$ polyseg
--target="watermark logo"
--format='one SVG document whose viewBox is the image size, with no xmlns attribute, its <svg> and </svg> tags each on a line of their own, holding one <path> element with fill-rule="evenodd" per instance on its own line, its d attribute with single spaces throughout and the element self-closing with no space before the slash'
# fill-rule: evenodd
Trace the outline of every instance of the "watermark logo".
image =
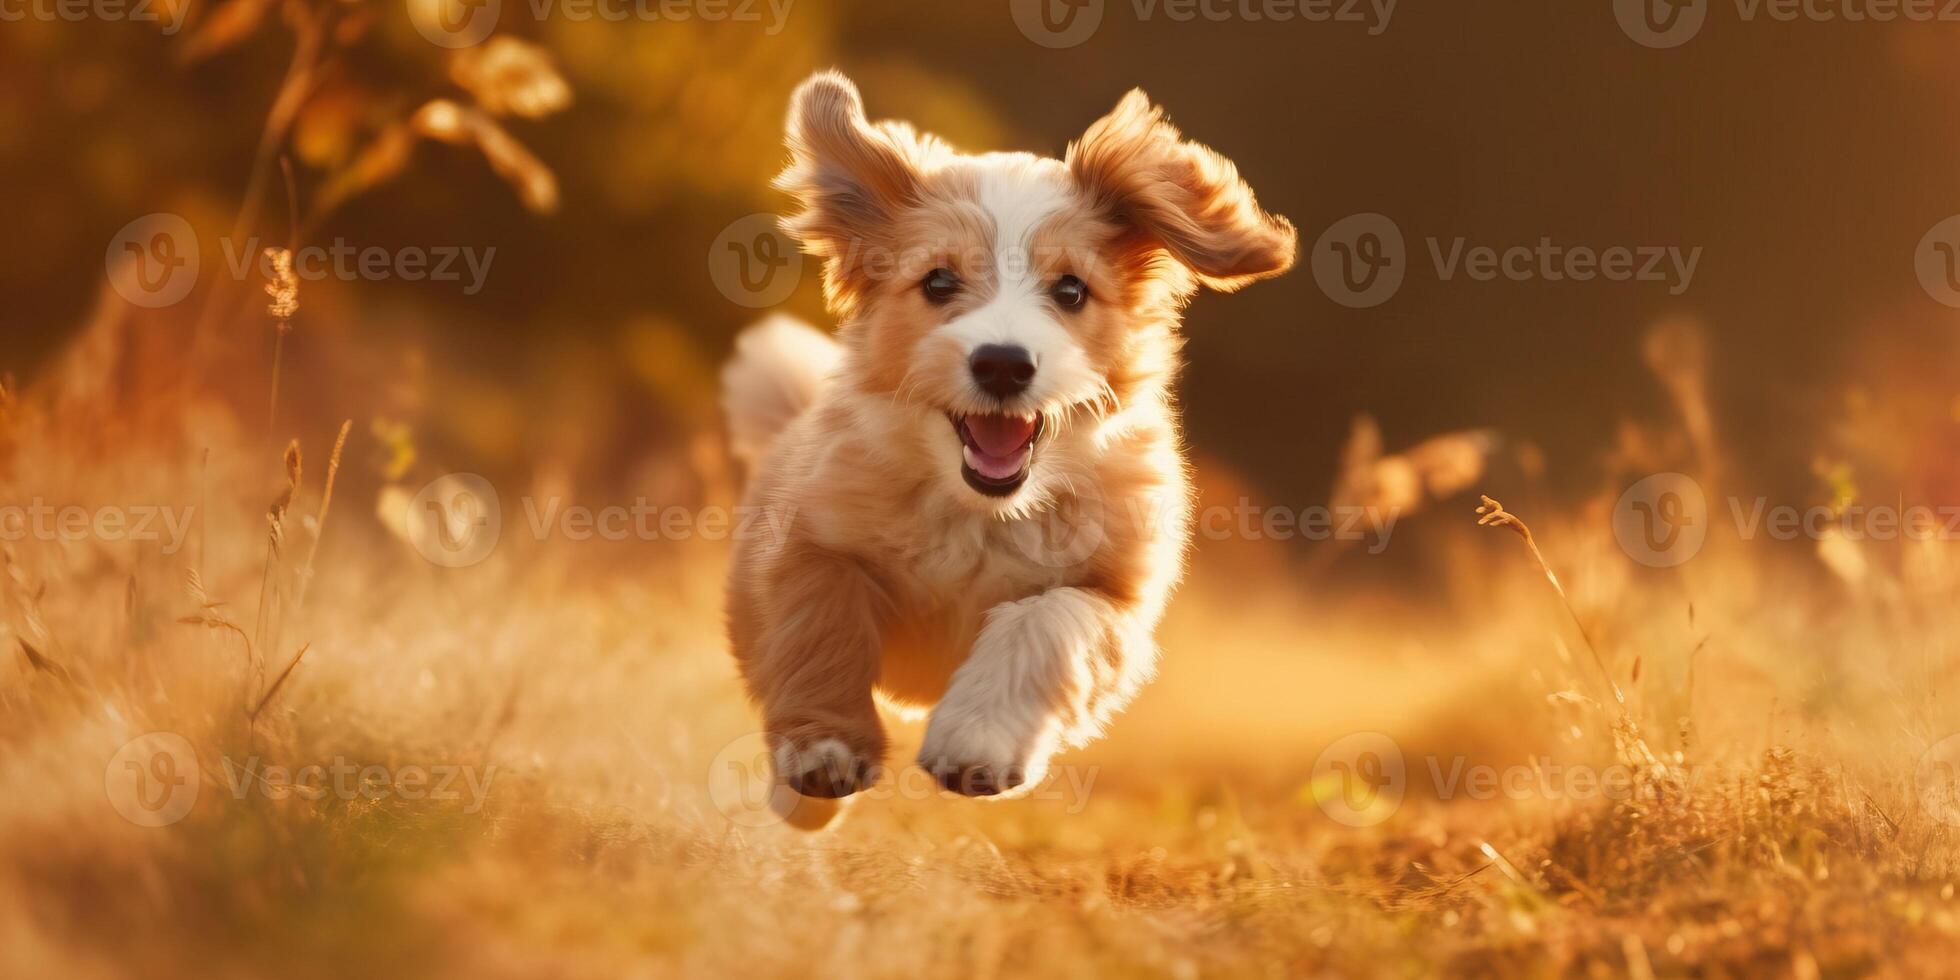
<svg viewBox="0 0 1960 980">
<path fill-rule="evenodd" d="M 1736 538 L 1749 542 L 1765 537 L 1778 541 L 1841 539 L 1848 542 L 1960 541 L 1960 505 L 1867 505 L 1853 501 L 1803 506 L 1773 503 L 1768 497 L 1729 496 L 1721 503 L 1710 503 L 1697 481 L 1680 473 L 1661 473 L 1641 479 L 1622 494 L 1612 513 L 1613 532 L 1622 550 L 1637 561 L 1653 567 L 1672 567 L 1690 560 L 1701 550 L 1712 525 L 1720 520 L 1732 525 Z"/>
<path fill-rule="evenodd" d="M 1089 559 L 1103 543 L 1105 536 L 1105 506 L 1094 480 L 1077 482 L 1074 490 L 1057 498 L 1049 508 L 1011 522 L 1009 535 L 1017 548 L 1028 559 L 1049 568 L 1073 567 Z"/>
<path fill-rule="evenodd" d="M 189 814 L 199 796 L 201 780 L 197 755 L 191 743 L 180 735 L 167 732 L 151 732 L 128 741 L 111 757 L 104 771 L 105 794 L 112 808 L 125 819 L 139 827 L 156 828 L 175 824 Z"/>
<path fill-rule="evenodd" d="M 1619 498 L 1613 511 L 1612 524 L 1614 535 L 1621 549 L 1635 560 L 1652 567 L 1675 567 L 1691 559 L 1702 549 L 1708 532 L 1709 514 L 1707 499 L 1699 483 L 1684 474 L 1670 472 L 1649 476 L 1633 484 Z"/>
<path fill-rule="evenodd" d="M 1341 505 L 1334 507 L 1313 505 L 1297 509 L 1286 506 L 1268 506 L 1256 504 L 1248 497 L 1241 496 L 1233 505 L 1207 505 L 1198 511 L 1193 522 L 1198 537 L 1204 540 L 1289 541 L 1296 539 L 1311 542 L 1339 541 L 1364 544 L 1368 554 L 1377 555 L 1386 550 L 1402 511 L 1395 507 Z M 1149 528 L 1140 520 L 1139 529 L 1148 532 Z"/>
<path fill-rule="evenodd" d="M 470 473 L 442 475 L 408 500 L 400 529 L 417 551 L 434 564 L 455 568 L 472 566 L 486 560 L 509 534 L 541 542 L 557 539 L 580 544 L 594 542 L 753 541 L 776 553 L 787 543 L 798 511 L 796 505 L 695 505 L 661 504 L 640 496 L 631 501 L 594 506 L 571 501 L 562 496 L 518 496 L 510 511 L 513 520 L 505 527 L 505 499 L 486 479 Z"/>
<path fill-rule="evenodd" d="M 1291 23 L 1360 25 L 1369 36 L 1379 36 L 1389 28 L 1398 0 L 1129 0 L 1133 15 L 1139 23 L 1161 19 L 1181 24 L 1201 22 Z M 1092 36 L 1102 21 L 1105 0 L 1010 0 L 1010 12 L 1023 35 L 1041 46 L 1059 49 L 1077 46 Z"/>
<path fill-rule="evenodd" d="M 1323 293 L 1340 305 L 1355 309 L 1372 308 L 1386 302 L 1400 289 L 1407 272 L 1406 245 L 1400 228 L 1392 219 L 1377 213 L 1362 213 L 1345 217 L 1331 226 L 1318 238 L 1312 253 L 1313 274 Z"/>
<path fill-rule="evenodd" d="M 1341 824 L 1357 828 L 1377 825 L 1392 816 L 1399 808 L 1406 794 L 1408 780 L 1404 756 L 1393 738 L 1378 732 L 1358 732 L 1339 738 L 1320 753 L 1313 767 L 1310 788 L 1315 801 L 1323 813 Z"/>
<path fill-rule="evenodd" d="M 707 775 L 707 788 L 710 799 L 721 814 L 734 825 L 753 828 L 773 825 L 782 819 L 777 815 L 791 812 L 798 801 L 796 791 L 776 779 L 770 750 L 765 735 L 757 732 L 743 735 L 722 748 L 711 760 Z"/>
<path fill-rule="evenodd" d="M 1933 818 L 1950 827 L 1960 827 L 1960 733 L 1946 737 L 1935 743 L 1921 756 L 1915 769 L 1915 783 L 1921 805 Z"/>
<path fill-rule="evenodd" d="M 446 474 L 429 483 L 410 500 L 404 523 L 412 544 L 425 559 L 439 566 L 457 568 L 472 566 L 486 559 L 495 548 L 501 535 L 502 517 L 499 497 L 493 486 L 484 478 L 475 474 Z"/>
<path fill-rule="evenodd" d="M 1614 15 L 1621 29 L 1629 38 L 1645 47 L 1656 49 L 1669 49 L 1681 46 L 1694 38 L 1701 30 L 1707 17 L 1709 0 L 1614 0 Z"/>
<path fill-rule="evenodd" d="M 1046 567 L 1069 567 L 1091 559 L 1108 535 L 1110 521 L 1137 537 L 1160 537 L 1167 527 L 1184 524 L 1196 538 L 1207 541 L 1334 542 L 1361 544 L 1369 555 L 1380 555 L 1388 546 L 1402 511 L 1395 507 L 1310 505 L 1303 507 L 1260 504 L 1243 495 L 1230 504 L 1208 504 L 1193 510 L 1182 500 L 1147 494 L 1120 498 L 1115 506 L 1106 505 L 1093 481 L 1079 481 L 1072 493 L 1045 510 L 1011 522 L 1009 536 L 1024 556 Z"/>
<path fill-rule="evenodd" d="M 1695 791 L 1706 770 L 1696 765 L 1673 767 L 1664 778 L 1625 763 L 1564 762 L 1549 756 L 1533 756 L 1521 763 L 1502 765 L 1474 761 L 1465 755 L 1421 755 L 1408 762 L 1394 739 L 1376 731 L 1348 735 L 1329 745 L 1316 762 L 1307 791 L 1326 816 L 1351 827 L 1375 826 L 1394 816 L 1412 787 L 1427 781 L 1426 793 L 1438 801 L 1585 802 L 1603 799 L 1618 802 Z"/>
<path fill-rule="evenodd" d="M 200 248 L 196 233 L 188 221 L 178 215 L 160 212 L 143 216 L 123 226 L 110 242 L 105 255 L 105 265 L 112 288 L 125 300 L 135 306 L 154 309 L 174 305 L 188 296 L 197 282 L 200 266 Z"/>
<path fill-rule="evenodd" d="M 271 801 L 300 800 L 314 802 L 332 799 L 343 802 L 421 801 L 464 802 L 463 813 L 474 815 L 482 810 L 499 768 L 495 765 L 479 766 L 448 763 L 430 765 L 412 764 L 397 766 L 359 763 L 338 755 L 330 762 L 293 766 L 266 763 L 255 755 L 239 761 L 227 756 L 221 760 L 227 788 L 234 800 L 244 800 L 255 791 Z"/>
<path fill-rule="evenodd" d="M 302 246 L 290 254 L 291 269 L 298 278 L 311 283 L 326 280 L 380 282 L 388 281 L 461 283 L 464 296 L 474 296 L 483 289 L 496 254 L 496 247 L 444 246 L 361 247 L 338 238 L 327 244 Z M 226 271 L 235 280 L 244 281 L 254 274 L 270 282 L 277 278 L 277 269 L 262 242 L 254 236 L 239 247 L 229 238 L 221 241 Z"/>
<path fill-rule="evenodd" d="M 799 249 L 780 229 L 775 215 L 758 213 L 741 218 L 724 228 L 710 246 L 708 261 L 711 278 L 719 291 L 732 302 L 748 308 L 774 307 L 787 299 L 800 281 L 803 257 Z"/>
<path fill-rule="evenodd" d="M 407 245 L 397 247 L 359 246 L 338 238 L 327 244 L 302 246 L 290 254 L 291 270 L 300 280 L 387 281 L 459 283 L 466 297 L 482 291 L 496 254 L 496 247 Z M 178 214 L 154 213 L 128 223 L 111 240 L 105 253 L 105 265 L 112 288 L 132 305 L 155 309 L 183 302 L 195 288 L 204 267 L 201 245 L 192 226 Z M 268 248 L 256 236 L 240 241 L 227 237 L 219 239 L 221 261 L 214 260 L 213 268 L 239 282 L 257 278 L 270 282 L 281 277 Z"/>
<path fill-rule="evenodd" d="M 511 7 L 517 14 L 539 24 L 554 20 L 575 23 L 679 23 L 683 22 L 761 24 L 766 35 L 774 36 L 784 31 L 794 0 L 522 0 Z M 430 42 L 446 48 L 463 48 L 482 43 L 499 24 L 502 0 L 407 0 L 410 16 L 418 31 Z"/>
<path fill-rule="evenodd" d="M 172 37 L 179 32 L 189 11 L 190 3 L 171 4 L 161 0 L 0 0 L 0 24 L 28 21 L 80 23 L 89 20 L 116 22 L 161 23 L 160 34 Z"/>
<path fill-rule="evenodd" d="M 483 42 L 496 28 L 501 12 L 501 0 L 407 0 L 408 15 L 416 30 L 427 40 L 441 47 L 455 49 L 471 47 Z"/>
<path fill-rule="evenodd" d="M 705 540 L 765 541 L 772 551 L 779 551 L 787 541 L 797 510 L 795 505 L 663 506 L 641 497 L 628 504 L 616 504 L 598 507 L 569 503 L 556 496 L 541 499 L 527 495 L 522 501 L 528 528 L 533 538 L 542 541 L 555 536 L 574 542 L 601 541 L 664 541 Z"/>
<path fill-rule="evenodd" d="M 1684 294 L 1692 284 L 1703 250 L 1701 246 L 1657 245 L 1611 245 L 1600 247 L 1562 243 L 1543 235 L 1534 243 L 1478 244 L 1461 235 L 1448 238 L 1431 235 L 1422 239 L 1432 273 L 1439 282 L 1595 282 L 1661 284 L 1675 297 Z M 1381 214 L 1365 213 L 1346 217 L 1329 227 L 1317 241 L 1312 254 L 1313 275 L 1323 292 L 1338 304 L 1357 309 L 1378 306 L 1396 295 L 1412 265 L 1401 228 Z"/>
<path fill-rule="evenodd" d="M 1075 47 L 1087 41 L 1099 28 L 1104 10 L 1104 0 L 1010 0 L 1010 10 L 1013 20 L 1023 35 L 1035 43 L 1048 48 L 1063 49 Z"/>
<path fill-rule="evenodd" d="M 184 545 L 196 513 L 195 508 L 157 505 L 109 506 L 93 508 L 78 506 L 56 506 L 37 497 L 25 505 L 0 505 L 0 542 L 34 541 L 76 543 L 81 541 L 160 543 L 162 555 L 176 555 Z"/>
<path fill-rule="evenodd" d="M 1920 284 L 1930 298 L 1948 307 L 1960 308 L 1960 213 L 1946 218 L 1931 227 L 1919 241 L 1914 254 L 1914 269 Z"/>
<path fill-rule="evenodd" d="M 1749 26 L 1766 20 L 1781 23 L 1807 22 L 1836 24 L 1942 23 L 1960 20 L 1960 5 L 1950 0 L 1731 0 L 1736 21 Z M 1625 35 L 1643 46 L 1657 50 L 1682 46 L 1701 33 L 1713 0 L 1614 0 L 1614 15 Z"/>
</svg>

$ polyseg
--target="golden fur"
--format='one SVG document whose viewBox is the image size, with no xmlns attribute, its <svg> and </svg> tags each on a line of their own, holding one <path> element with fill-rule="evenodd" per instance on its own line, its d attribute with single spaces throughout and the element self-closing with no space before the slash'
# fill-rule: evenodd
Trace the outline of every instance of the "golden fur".
<svg viewBox="0 0 1960 980">
<path fill-rule="evenodd" d="M 1053 752 L 1090 739 L 1154 671 L 1153 631 L 1181 571 L 1188 535 L 1188 487 L 1170 386 L 1179 365 L 1178 311 L 1201 284 L 1227 290 L 1288 269 L 1296 246 L 1292 225 L 1261 210 L 1229 160 L 1180 137 L 1141 92 L 1131 92 L 1058 161 L 1025 154 L 964 155 L 901 124 L 867 122 L 856 89 L 839 74 L 821 73 L 796 92 L 787 129 L 792 161 L 776 183 L 801 205 L 784 227 L 825 264 L 825 294 L 840 321 L 834 357 L 756 357 L 775 340 L 807 352 L 818 339 L 778 322 L 767 336 L 752 336 L 729 370 L 731 423 L 745 432 L 769 425 L 749 402 L 758 387 L 813 394 L 756 461 L 747 501 L 788 517 L 788 538 L 739 541 L 727 600 L 733 650 L 762 715 L 780 779 L 806 797 L 843 797 L 874 781 L 888 745 L 875 700 L 932 711 L 919 761 L 951 788 L 977 796 L 1012 792 L 1038 783 Z M 962 481 L 957 417 L 1004 412 L 1041 420 L 1023 482 L 1010 495 L 985 495 Z M 1003 401 L 975 388 L 967 363 L 977 343 L 1011 343 L 1034 352 L 1037 381 L 1024 393 Z M 1058 309 L 1047 291 L 1065 274 L 1082 279 L 1091 298 L 1078 309 Z M 919 284 L 935 268 L 957 275 L 961 291 L 948 301 L 931 300 Z M 809 800 L 801 821 L 820 824 L 835 807 Z"/>
</svg>

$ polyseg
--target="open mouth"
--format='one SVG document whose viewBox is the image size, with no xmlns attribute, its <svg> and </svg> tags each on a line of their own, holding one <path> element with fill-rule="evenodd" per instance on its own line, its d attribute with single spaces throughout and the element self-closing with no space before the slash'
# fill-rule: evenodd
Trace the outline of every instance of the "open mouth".
<svg viewBox="0 0 1960 980">
<path fill-rule="evenodd" d="M 1031 465 L 1035 442 L 1043 428 L 1041 418 L 986 414 L 948 416 L 964 445 L 962 475 L 972 489 L 989 496 L 1007 496 L 1017 490 L 1026 479 Z"/>
</svg>

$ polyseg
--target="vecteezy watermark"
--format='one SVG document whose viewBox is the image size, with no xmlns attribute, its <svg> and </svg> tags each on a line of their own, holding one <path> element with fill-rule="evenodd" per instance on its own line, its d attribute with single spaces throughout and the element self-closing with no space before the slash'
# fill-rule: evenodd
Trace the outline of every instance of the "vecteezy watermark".
<svg viewBox="0 0 1960 980">
<path fill-rule="evenodd" d="M 432 480 L 404 503 L 399 526 L 415 549 L 431 563 L 456 569 L 484 562 L 508 535 L 522 532 L 535 541 L 560 540 L 571 542 L 753 541 L 772 551 L 785 547 L 799 513 L 796 505 L 669 505 L 642 498 L 596 506 L 556 496 L 525 495 L 517 500 L 522 523 L 507 524 L 504 498 L 487 479 L 475 474 L 454 472 Z M 1082 480 L 1029 513 L 1004 520 L 1006 537 L 1025 558 L 1051 568 L 1070 567 L 1093 559 L 1114 530 L 1126 539 L 1155 538 L 1181 526 L 1206 541 L 1341 542 L 1362 544 L 1371 556 L 1385 552 L 1401 514 L 1398 509 L 1375 506 L 1267 505 L 1242 496 L 1235 501 L 1189 509 L 1182 499 L 1143 494 L 1105 502 L 1094 481 Z"/>
<path fill-rule="evenodd" d="M 234 800 L 243 800 L 257 792 L 269 800 L 340 801 L 464 802 L 463 813 L 476 814 L 482 810 L 498 770 L 497 765 L 417 764 L 394 766 L 356 763 L 338 755 L 326 762 L 293 766 L 268 764 L 255 755 L 241 760 L 226 755 L 219 760 L 224 786 Z M 113 754 L 104 769 L 105 794 L 112 809 L 137 826 L 156 828 L 175 824 L 189 815 L 202 794 L 203 775 L 198 754 L 187 738 L 172 732 L 150 732 L 127 741 Z"/>
<path fill-rule="evenodd" d="M 783 30 L 795 0 L 406 0 L 411 21 L 425 39 L 444 48 L 464 48 L 483 42 L 496 28 L 503 16 L 505 2 L 538 23 L 553 19 L 576 23 L 596 21 L 615 24 L 627 22 L 660 23 L 690 22 L 760 24 L 765 35 L 774 36 Z"/>
<path fill-rule="evenodd" d="M 1009 528 L 1009 537 L 1020 552 L 1030 560 L 1049 568 L 1073 567 L 1092 558 L 1105 542 L 1108 517 L 1097 480 L 1075 481 L 1071 492 L 1036 512 L 1012 519 Z"/>
<path fill-rule="evenodd" d="M 1178 23 L 1239 21 L 1266 24 L 1337 24 L 1358 26 L 1370 36 L 1378 36 L 1389 28 L 1398 0 L 1129 0 L 1136 20 L 1142 23 L 1160 19 Z M 1062 49 L 1078 46 L 1093 36 L 1102 23 L 1107 0 L 1009 0 L 1010 15 L 1024 36 L 1043 47 Z"/>
<path fill-rule="evenodd" d="M 203 251 L 193 226 L 179 215 L 156 212 L 129 222 L 112 238 L 105 254 L 105 265 L 112 288 L 130 304 L 146 308 L 168 307 L 183 301 L 195 287 L 204 268 Z M 450 246 L 358 246 L 337 238 L 328 244 L 302 246 L 293 253 L 293 272 L 303 280 L 382 281 L 461 283 L 463 295 L 475 295 L 483 288 L 496 253 L 496 247 Z M 256 275 L 268 281 L 276 278 L 265 248 L 256 237 L 238 243 L 228 238 L 220 240 L 224 273 L 239 282 Z"/>
<path fill-rule="evenodd" d="M 786 541 L 796 512 L 795 506 L 700 506 L 662 505 L 641 497 L 625 503 L 596 506 L 571 502 L 560 496 L 526 496 L 520 498 L 524 530 L 536 541 L 559 539 L 576 543 L 594 542 L 759 540 L 779 550 Z M 484 478 L 473 473 L 446 474 L 425 485 L 407 504 L 402 520 L 412 546 L 431 563 L 450 568 L 468 567 L 488 559 L 506 534 L 501 494 Z"/>
<path fill-rule="evenodd" d="M 1358 732 L 1333 741 L 1316 759 L 1307 791 L 1324 815 L 1351 828 L 1376 826 L 1394 816 L 1418 780 L 1426 780 L 1429 794 L 1442 803 L 1460 799 L 1476 801 L 1627 801 L 1658 790 L 1644 780 L 1638 767 L 1618 763 L 1606 765 L 1561 762 L 1545 755 L 1504 766 L 1472 762 L 1468 756 L 1427 755 L 1410 767 L 1397 741 L 1380 732 Z M 1703 771 L 1691 765 L 1671 774 L 1670 789 L 1694 788 Z"/>
<path fill-rule="evenodd" d="M 1934 300 L 1949 307 L 1960 308 L 1960 213 L 1939 221 L 1925 233 L 1916 246 L 1913 257 L 1915 274 L 1924 291 Z"/>
<path fill-rule="evenodd" d="M 1385 302 L 1399 290 L 1407 273 L 1406 245 L 1398 225 L 1384 215 L 1368 212 L 1348 216 L 1334 223 L 1316 240 L 1311 259 L 1313 274 L 1323 293 L 1342 305 L 1357 309 L 1371 308 Z"/>
<path fill-rule="evenodd" d="M 1708 531 L 1708 505 L 1706 496 L 1698 482 L 1683 474 L 1670 472 L 1648 476 L 1629 486 L 1618 499 L 1612 514 L 1612 529 L 1619 546 L 1630 557 L 1650 567 L 1673 567 L 1692 559 L 1703 547 Z"/>
<path fill-rule="evenodd" d="M 479 766 L 445 763 L 428 765 L 412 764 L 397 766 L 355 763 L 337 755 L 329 762 L 293 766 L 266 764 L 256 755 L 239 761 L 228 756 L 220 759 L 227 789 L 237 801 L 257 792 L 274 801 L 293 799 L 316 802 L 325 800 L 379 802 L 386 800 L 452 802 L 464 802 L 462 813 L 473 815 L 481 811 L 499 769 L 495 764 Z"/>
<path fill-rule="evenodd" d="M 1748 25 L 1764 20 L 1783 23 L 1805 22 L 1846 24 L 1910 22 L 1916 23 L 1960 22 L 1960 0 L 1731 0 L 1737 21 Z M 1614 15 L 1623 32 L 1634 41 L 1648 48 L 1667 49 L 1681 46 L 1700 34 L 1715 0 L 1613 0 Z"/>
<path fill-rule="evenodd" d="M 1960 827 L 1960 733 L 1948 736 L 1933 744 L 1920 758 L 1915 768 L 1915 782 L 1921 806 L 1930 816 L 1949 827 Z"/>
<path fill-rule="evenodd" d="M 714 23 L 761 24 L 764 34 L 774 36 L 783 30 L 795 0 L 524 0 L 533 18 L 542 21 L 555 17 L 574 22 L 591 21 L 614 23 L 629 21 L 656 22 L 681 22 L 693 20 Z"/>
<path fill-rule="evenodd" d="M 880 282 L 906 277 L 922 280 L 936 268 L 959 272 L 983 268 L 1007 277 L 1056 277 L 1066 273 L 1088 277 L 1104 259 L 1099 251 L 1089 248 L 1055 245 L 993 247 L 954 240 L 920 241 L 897 249 L 881 242 L 853 239 L 837 246 L 832 260 L 857 280 Z M 724 227 L 709 246 L 707 260 L 710 276 L 719 291 L 732 302 L 748 308 L 774 307 L 789 297 L 802 278 L 803 255 L 772 214 L 758 213 L 741 217 Z"/>
<path fill-rule="evenodd" d="M 0 0 L 0 23 L 15 23 L 27 21 L 76 23 L 86 21 L 161 23 L 160 34 L 174 36 L 181 28 L 191 5 L 187 3 L 169 3 L 164 0 Z"/>
<path fill-rule="evenodd" d="M 1042 46 L 1057 49 L 1071 48 L 1086 42 L 1100 26 L 1106 0 L 1009 0 L 1010 14 L 1018 29 L 1030 40 Z"/>
<path fill-rule="evenodd" d="M 1616 542 L 1629 557 L 1651 567 L 1675 567 L 1693 558 L 1702 548 L 1712 525 L 1726 517 L 1741 540 L 1748 541 L 1766 537 L 1777 541 L 1818 540 L 1836 536 L 1849 541 L 1960 541 L 1960 505 L 1868 505 L 1853 503 L 1834 506 L 1778 504 L 1765 497 L 1730 496 L 1721 510 L 1713 507 L 1698 482 L 1681 473 L 1661 473 L 1636 481 L 1619 497 L 1611 517 Z"/>
<path fill-rule="evenodd" d="M 161 555 L 176 555 L 184 544 L 196 514 L 195 506 L 145 505 L 85 507 L 77 505 L 53 505 L 37 497 L 28 503 L 0 505 L 0 541 L 13 542 L 28 540 L 44 542 L 162 542 Z"/>
<path fill-rule="evenodd" d="M 595 507 L 567 503 L 560 497 L 541 498 L 526 496 L 523 501 L 527 530 L 538 541 L 557 536 L 573 542 L 593 541 L 763 540 L 778 549 L 786 540 L 797 509 L 793 506 L 710 505 L 698 507 L 656 504 L 641 496 L 630 503 Z"/>
<path fill-rule="evenodd" d="M 302 280 L 385 281 L 463 283 L 462 294 L 470 297 L 482 291 L 496 253 L 495 246 L 407 246 L 396 248 L 353 245 L 338 237 L 326 245 L 303 245 L 292 253 L 293 272 Z M 275 278 L 272 265 L 260 240 L 251 237 L 239 248 L 228 238 L 221 242 L 227 270 L 234 280 L 246 280 L 256 263 L 260 277 L 269 280 Z"/>
<path fill-rule="evenodd" d="M 427 560 L 436 565 L 453 568 L 473 566 L 488 558 L 495 549 L 502 535 L 502 517 L 500 497 L 488 481 L 475 473 L 445 474 L 428 483 L 409 501 L 402 520 L 411 544 Z"/>
<path fill-rule="evenodd" d="M 198 239 L 192 226 L 182 216 L 159 212 L 138 218 L 123 226 L 111 240 L 105 252 L 105 264 L 111 284 L 117 294 L 133 305 L 145 308 L 167 307 L 182 301 L 195 287 L 201 266 L 201 252 Z"/>
<path fill-rule="evenodd" d="M 1178 517 L 1185 517 L 1194 536 L 1208 541 L 1339 542 L 1364 544 L 1369 555 L 1385 552 L 1401 513 L 1398 509 L 1373 506 L 1294 506 L 1262 504 L 1242 495 L 1232 504 L 1208 504 L 1184 514 L 1182 502 L 1151 495 L 1124 497 L 1116 506 L 1104 500 L 1093 481 L 1081 481 L 1052 505 L 1010 521 L 1009 535 L 1021 554 L 1047 567 L 1068 567 L 1090 560 L 1108 537 L 1114 520 L 1128 539 L 1161 537 Z"/>
<path fill-rule="evenodd" d="M 1700 31 L 1706 19 L 1710 0 L 1613 0 L 1614 17 L 1624 33 L 1634 41 L 1650 48 L 1665 49 L 1677 47 L 1693 39 Z"/>
<path fill-rule="evenodd" d="M 1690 289 L 1703 249 L 1673 245 L 1567 245 L 1543 236 L 1534 244 L 1491 245 L 1471 243 L 1465 236 L 1424 238 L 1430 265 L 1437 280 L 1449 283 L 1462 278 L 1477 282 L 1508 281 L 1650 283 L 1662 285 L 1676 297 Z M 1381 305 L 1397 294 L 1410 270 L 1410 259 L 1401 228 L 1387 216 L 1370 212 L 1350 215 L 1329 226 L 1317 239 L 1311 258 L 1314 277 L 1324 294 L 1345 307 L 1363 309 Z"/>
<path fill-rule="evenodd" d="M 183 819 L 195 805 L 201 789 L 201 779 L 197 755 L 191 743 L 179 734 L 153 731 L 126 742 L 112 755 L 104 770 L 104 793 L 112 809 L 133 824 L 150 828 L 167 826 Z"/>
<path fill-rule="evenodd" d="M 1395 740 L 1380 732 L 1359 732 L 1342 737 L 1325 748 L 1316 759 L 1308 789 L 1322 812 L 1339 823 L 1353 827 L 1373 826 L 1386 820 L 1398 810 L 1406 794 L 1408 777 L 1404 756 Z"/>
<path fill-rule="evenodd" d="M 1241 497 L 1232 505 L 1207 505 L 1198 510 L 1195 521 L 1196 534 L 1205 540 L 1292 541 L 1324 542 L 1329 541 L 1365 543 L 1367 554 L 1375 555 L 1385 551 L 1400 515 L 1399 509 L 1374 506 L 1344 506 L 1332 507 L 1313 505 L 1297 509 L 1286 506 L 1257 504 L 1247 497 Z"/>
<path fill-rule="evenodd" d="M 768 740 L 762 732 L 742 734 L 723 747 L 709 762 L 705 783 L 711 802 L 730 823 L 744 828 L 777 825 L 800 802 L 797 792 L 777 779 Z M 1040 784 L 1017 795 L 1019 799 L 1062 803 L 1068 815 L 1079 814 L 1087 805 L 1101 767 L 1063 764 L 1050 766 Z M 856 796 L 872 801 L 935 799 L 948 793 L 932 773 L 918 766 L 873 767 L 870 784 Z"/>
<path fill-rule="evenodd" d="M 470 47 L 483 42 L 495 29 L 501 17 L 502 0 L 406 0 L 407 11 L 412 25 L 425 39 L 438 46 L 454 49 Z"/>
<path fill-rule="evenodd" d="M 780 229 L 777 217 L 764 212 L 745 216 L 727 225 L 712 242 L 708 254 L 709 276 L 723 296 L 736 304 L 750 308 L 774 307 L 786 300 L 800 282 L 803 258 L 798 246 Z"/>
</svg>

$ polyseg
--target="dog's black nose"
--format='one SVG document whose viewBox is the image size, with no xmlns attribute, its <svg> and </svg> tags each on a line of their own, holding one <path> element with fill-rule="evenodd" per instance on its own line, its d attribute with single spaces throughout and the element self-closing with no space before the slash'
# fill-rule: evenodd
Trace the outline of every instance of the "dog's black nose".
<svg viewBox="0 0 1960 980">
<path fill-rule="evenodd" d="M 1026 390 L 1034 377 L 1036 368 L 1029 352 L 1020 346 L 990 344 L 976 348 L 969 360 L 970 369 L 975 380 L 982 389 L 998 398 L 1007 399 Z"/>
</svg>

